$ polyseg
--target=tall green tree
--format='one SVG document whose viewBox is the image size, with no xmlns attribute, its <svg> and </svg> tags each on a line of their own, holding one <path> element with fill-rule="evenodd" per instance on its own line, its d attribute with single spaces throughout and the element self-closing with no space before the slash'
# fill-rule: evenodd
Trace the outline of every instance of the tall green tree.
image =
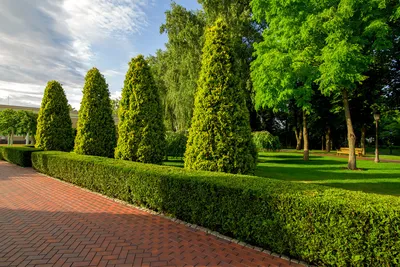
<svg viewBox="0 0 400 267">
<path fill-rule="evenodd" d="M 355 0 L 343 0 L 327 1 L 307 0 L 299 2 L 295 0 L 284 1 L 272 0 L 252 0 L 253 11 L 258 20 L 267 22 L 269 28 L 264 31 L 264 41 L 257 45 L 259 63 L 261 67 L 261 58 L 268 54 L 273 52 L 275 46 L 287 45 L 291 49 L 283 52 L 293 54 L 288 58 L 278 53 L 276 57 L 281 59 L 276 61 L 273 67 L 276 75 L 285 77 L 287 74 L 279 74 L 279 67 L 283 72 L 293 66 L 310 66 L 305 70 L 310 70 L 318 75 L 309 75 L 309 71 L 303 72 L 313 81 L 317 82 L 323 94 L 336 96 L 341 95 L 345 113 L 348 136 L 348 143 L 350 148 L 348 169 L 356 169 L 355 145 L 356 141 L 350 109 L 349 98 L 357 85 L 368 78 L 365 74 L 374 60 L 377 53 L 391 47 L 392 43 L 390 21 L 396 19 L 399 4 L 395 1 Z M 268 78 L 259 73 L 257 80 L 266 83 Z M 274 34 L 276 42 L 271 44 L 271 38 L 265 38 Z M 286 87 L 287 78 L 284 78 L 280 86 Z M 293 58 L 299 58 L 295 65 L 291 64 Z"/>
<path fill-rule="evenodd" d="M 17 128 L 17 132 L 15 132 L 19 135 L 25 135 L 26 137 L 26 145 L 27 145 L 32 141 L 33 145 L 35 142 L 34 135 L 35 135 L 37 128 L 37 121 L 38 115 L 30 111 L 21 110 L 17 112 L 18 121 Z"/>
<path fill-rule="evenodd" d="M 308 115 L 312 112 L 311 101 L 314 89 L 314 80 L 317 78 L 318 70 L 314 65 L 313 50 L 313 46 L 318 40 L 306 33 L 299 31 L 302 21 L 307 18 L 307 13 L 299 13 L 297 17 L 292 17 L 285 14 L 287 13 L 280 14 L 278 9 L 271 8 L 264 12 L 258 10 L 259 1 L 253 1 L 253 5 L 256 17 L 261 24 L 263 20 L 267 20 L 268 26 L 263 33 L 264 40 L 262 42 L 255 44 L 255 53 L 257 57 L 252 63 L 252 71 L 251 75 L 256 94 L 255 97 L 255 104 L 258 109 L 265 107 L 273 108 L 277 111 L 283 110 L 287 111 L 291 103 L 301 110 L 301 119 L 296 121 L 298 125 L 301 120 L 302 124 L 301 130 L 297 130 L 296 137 L 298 144 L 301 142 L 301 132 L 303 138 L 304 160 L 309 160 L 309 146 L 307 120 Z M 297 109 L 292 107 L 292 111 Z"/>
<path fill-rule="evenodd" d="M 18 124 L 19 121 L 17 112 L 12 109 L 6 109 L 0 112 L 0 133 L 7 135 L 8 139 L 8 145 L 13 145 L 13 137 L 17 130 Z"/>
<path fill-rule="evenodd" d="M 200 71 L 201 61 L 201 48 L 204 42 L 203 38 L 205 25 L 205 17 L 203 11 L 190 11 L 179 5 L 172 3 L 171 9 L 166 12 L 166 21 L 160 28 L 160 32 L 168 34 L 168 40 L 165 51 L 155 54 L 158 58 L 156 67 L 152 67 L 157 77 L 161 77 L 164 83 L 165 94 L 162 94 L 169 128 L 174 131 L 183 131 L 189 128 L 193 110 L 194 96 Z"/>
<path fill-rule="evenodd" d="M 68 102 L 64 90 L 59 82 L 55 81 L 49 81 L 45 89 L 38 117 L 36 136 L 36 147 L 45 150 L 71 151 L 74 143 L 72 125 L 71 119 L 69 113 Z"/>
<path fill-rule="evenodd" d="M 209 28 L 206 33 L 206 40 L 203 50 L 202 67 L 196 95 L 194 112 L 185 155 L 185 167 L 190 169 L 227 172 L 232 173 L 253 173 L 256 165 L 257 153 L 251 135 L 251 130 L 249 122 L 249 113 L 246 106 L 244 94 L 237 86 L 237 78 L 234 71 L 234 60 L 231 41 L 229 37 L 227 24 L 221 19 L 216 21 L 215 26 Z"/>
<path fill-rule="evenodd" d="M 116 144 L 116 134 L 115 123 L 112 115 L 113 111 L 112 110 L 109 89 L 104 77 L 97 68 L 93 68 L 87 72 L 85 79 L 85 84 L 83 90 L 83 96 L 79 112 L 79 116 L 77 126 L 77 134 L 75 140 L 75 145 L 74 150 L 77 154 L 90 155 L 109 157 L 113 157 Z"/>
<path fill-rule="evenodd" d="M 255 109 L 253 85 L 250 78 L 250 64 L 254 59 L 253 55 L 254 49 L 253 45 L 254 43 L 262 40 L 261 31 L 266 26 L 262 23 L 254 23 L 253 17 L 250 4 L 250 0 L 198 0 L 204 10 L 208 25 L 213 25 L 216 20 L 221 17 L 226 21 L 229 26 L 227 30 L 232 42 L 232 48 L 234 60 L 234 70 L 238 79 L 238 87 L 245 92 L 246 104 L 250 114 L 250 121 L 252 129 L 258 129 L 261 125 L 259 114 Z"/>
<path fill-rule="evenodd" d="M 159 93 L 147 62 L 141 54 L 131 60 L 122 91 L 122 98 L 120 102 L 119 113 L 118 135 L 119 135 L 117 146 L 115 153 L 115 157 L 119 159 L 129 160 L 147 163 L 161 163 L 165 153 L 165 127 L 163 121 L 163 110 L 161 105 Z"/>
</svg>

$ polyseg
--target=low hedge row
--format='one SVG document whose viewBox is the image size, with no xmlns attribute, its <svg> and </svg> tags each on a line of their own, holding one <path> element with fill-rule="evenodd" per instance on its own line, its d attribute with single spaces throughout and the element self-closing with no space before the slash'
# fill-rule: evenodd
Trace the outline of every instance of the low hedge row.
<svg viewBox="0 0 400 267">
<path fill-rule="evenodd" d="M 0 146 L 0 159 L 3 160 L 16 164 L 23 167 L 30 167 L 32 166 L 31 155 L 33 152 L 41 151 L 41 150 L 26 146 L 17 147 L 13 146 Z"/>
<path fill-rule="evenodd" d="M 32 154 L 33 167 L 44 173 L 109 196 L 157 210 L 191 223 L 197 224 L 250 243 L 318 265 L 347 266 L 388 266 L 400 264 L 400 201 L 398 197 L 385 196 L 355 192 L 314 185 L 286 182 L 258 177 L 217 173 L 188 171 L 180 168 L 137 163 L 98 157 L 77 155 L 72 153 L 54 152 L 40 152 Z"/>
</svg>

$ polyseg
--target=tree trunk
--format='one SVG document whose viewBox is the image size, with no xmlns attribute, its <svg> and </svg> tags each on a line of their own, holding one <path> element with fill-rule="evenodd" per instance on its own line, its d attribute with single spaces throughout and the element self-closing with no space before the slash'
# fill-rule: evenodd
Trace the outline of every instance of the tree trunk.
<svg viewBox="0 0 400 267">
<path fill-rule="evenodd" d="M 304 148 L 304 153 L 303 157 L 304 161 L 308 161 L 309 159 L 309 148 L 308 139 L 307 122 L 307 118 L 306 113 L 303 109 L 303 130 Z"/>
<path fill-rule="evenodd" d="M 36 143 L 35 135 L 31 135 L 33 136 L 30 136 L 30 141 L 32 142 L 29 142 L 33 145 L 37 144 Z"/>
<path fill-rule="evenodd" d="M 12 129 L 10 136 L 9 145 L 12 146 L 13 144 L 14 133 L 14 129 Z"/>
<path fill-rule="evenodd" d="M 331 138 L 331 130 L 330 126 L 328 126 L 326 132 L 326 137 L 325 135 L 326 143 L 326 151 L 328 154 L 331 150 L 332 143 Z"/>
<path fill-rule="evenodd" d="M 321 140 L 322 138 L 322 143 L 321 141 L 322 145 L 321 150 L 324 151 L 325 150 L 324 145 L 324 137 L 323 134 Z"/>
<path fill-rule="evenodd" d="M 380 161 L 379 156 L 379 152 L 378 137 L 378 120 L 375 121 L 376 125 L 376 133 L 375 148 L 375 163 L 379 163 Z"/>
<path fill-rule="evenodd" d="M 296 146 L 296 150 L 301 150 L 302 137 L 303 135 L 301 128 L 299 132 L 296 127 L 295 129 L 295 134 L 297 143 Z"/>
<path fill-rule="evenodd" d="M 29 144 L 30 137 L 29 132 L 28 132 L 25 138 L 26 144 L 26 145 L 30 145 Z"/>
<path fill-rule="evenodd" d="M 365 156 L 366 154 L 366 127 L 367 126 L 363 125 L 361 131 L 361 139 L 360 143 L 361 141 L 362 155 Z"/>
<path fill-rule="evenodd" d="M 348 92 L 344 89 L 342 92 L 345 114 L 347 129 L 349 150 L 348 169 L 352 170 L 356 170 L 357 169 L 356 160 L 355 150 L 356 138 L 353 127 L 352 123 L 350 110 L 348 98 Z"/>
</svg>

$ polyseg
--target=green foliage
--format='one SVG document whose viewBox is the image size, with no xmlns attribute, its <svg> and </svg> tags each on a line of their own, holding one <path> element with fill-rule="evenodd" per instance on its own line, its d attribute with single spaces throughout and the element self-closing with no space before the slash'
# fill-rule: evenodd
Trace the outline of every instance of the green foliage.
<svg viewBox="0 0 400 267">
<path fill-rule="evenodd" d="M 114 98 L 116 99 L 111 99 L 111 104 L 113 116 L 118 116 L 119 103 L 121 99 L 119 98 Z"/>
<path fill-rule="evenodd" d="M 36 137 L 36 147 L 45 150 L 51 150 L 68 151 L 72 150 L 74 141 L 73 140 L 73 134 L 71 118 L 70 117 L 67 99 L 64 91 L 60 83 L 56 81 L 49 81 L 45 90 L 44 95 L 38 117 Z"/>
<path fill-rule="evenodd" d="M 79 117 L 77 125 L 77 134 L 75 140 L 75 144 L 74 151 L 79 154 L 112 157 L 114 156 L 114 149 L 116 145 L 116 140 L 115 123 L 112 114 L 112 110 L 108 86 L 104 77 L 97 68 L 92 68 L 87 74 L 85 80 L 85 85 L 83 89 L 83 96 L 79 113 Z"/>
<path fill-rule="evenodd" d="M 400 264 L 400 231 L 398 227 L 400 223 L 400 198 L 370 194 L 301 183 L 294 183 L 259 177 L 194 171 L 171 167 L 150 165 L 91 156 L 83 156 L 70 153 L 52 152 L 39 152 L 32 155 L 33 167 L 44 173 L 106 195 L 163 212 L 188 222 L 197 224 L 261 247 L 318 265 L 336 266 L 388 266 Z"/>
<path fill-rule="evenodd" d="M 163 123 L 162 108 L 158 91 L 148 65 L 143 56 L 139 55 L 130 62 L 128 71 L 126 75 L 119 111 L 118 142 L 115 153 L 115 157 L 119 159 L 129 160 L 147 163 L 161 163 L 165 153 L 165 127 Z"/>
<path fill-rule="evenodd" d="M 9 136 L 14 134 L 17 130 L 17 125 L 19 120 L 17 112 L 12 109 L 6 109 L 0 112 L 0 133 Z"/>
<path fill-rule="evenodd" d="M 252 173 L 256 165 L 257 155 L 254 143 L 252 142 L 248 111 L 244 99 L 244 93 L 236 87 L 236 79 L 233 69 L 233 61 L 229 38 L 226 32 L 228 27 L 222 20 L 218 20 L 215 25 L 206 31 L 206 41 L 203 50 L 202 68 L 196 95 L 194 113 L 188 139 L 187 149 L 185 155 L 185 167 L 191 169 L 237 173 Z"/>
<path fill-rule="evenodd" d="M 252 82 L 250 78 L 250 64 L 254 59 L 253 55 L 254 51 L 253 43 L 262 41 L 261 31 L 266 25 L 254 23 L 254 19 L 251 11 L 250 0 L 223 0 L 198 0 L 204 10 L 208 25 L 212 25 L 217 19 L 222 17 L 228 23 L 227 33 L 232 43 L 232 51 L 234 60 L 233 65 L 233 69 L 237 78 L 237 88 L 243 91 L 245 95 L 246 104 L 250 114 L 250 122 L 252 129 L 260 127 L 261 122 L 255 110 L 254 99 L 254 91 Z"/>
<path fill-rule="evenodd" d="M 186 132 L 177 132 L 167 131 L 166 134 L 166 156 L 173 157 L 183 157 L 186 149 L 187 141 L 187 136 Z"/>
<path fill-rule="evenodd" d="M 4 146 L 0 146 L 0 160 L 5 160 L 11 163 L 16 164 L 23 167 L 31 167 L 32 165 L 31 156 L 32 152 L 36 152 L 41 150 L 30 147 L 20 147 Z"/>
<path fill-rule="evenodd" d="M 273 135 L 267 131 L 263 131 L 259 132 L 254 132 L 252 133 L 253 137 L 253 141 L 259 151 L 278 151 L 281 149 L 281 145 L 278 137 Z"/>
<path fill-rule="evenodd" d="M 17 126 L 17 130 L 16 134 L 21 135 L 26 135 L 28 134 L 33 135 L 36 133 L 37 129 L 37 123 L 38 115 L 30 111 L 29 111 L 19 110 L 21 111 L 17 111 L 18 122 Z"/>
<path fill-rule="evenodd" d="M 158 50 L 156 55 L 149 58 L 149 63 L 156 81 L 157 87 L 159 88 L 165 112 L 165 116 L 167 129 L 174 131 L 183 131 L 189 128 L 193 110 L 194 100 L 194 96 L 197 85 L 201 64 L 201 48 L 204 42 L 203 38 L 205 23 L 204 11 L 189 11 L 177 4 L 171 3 L 171 10 L 166 11 L 166 21 L 160 28 L 160 32 L 168 34 L 168 40 L 165 51 Z"/>
</svg>

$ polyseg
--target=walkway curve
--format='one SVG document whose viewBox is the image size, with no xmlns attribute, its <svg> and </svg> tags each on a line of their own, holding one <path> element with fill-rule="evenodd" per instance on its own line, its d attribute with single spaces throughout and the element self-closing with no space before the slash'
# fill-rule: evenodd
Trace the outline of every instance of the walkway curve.
<svg viewBox="0 0 400 267">
<path fill-rule="evenodd" d="M 141 210 L 113 201 L 102 196 L 40 174 L 29 168 L 22 168 L 0 160 L 0 266 L 303 266 L 298 264 L 237 244 Z"/>
</svg>

